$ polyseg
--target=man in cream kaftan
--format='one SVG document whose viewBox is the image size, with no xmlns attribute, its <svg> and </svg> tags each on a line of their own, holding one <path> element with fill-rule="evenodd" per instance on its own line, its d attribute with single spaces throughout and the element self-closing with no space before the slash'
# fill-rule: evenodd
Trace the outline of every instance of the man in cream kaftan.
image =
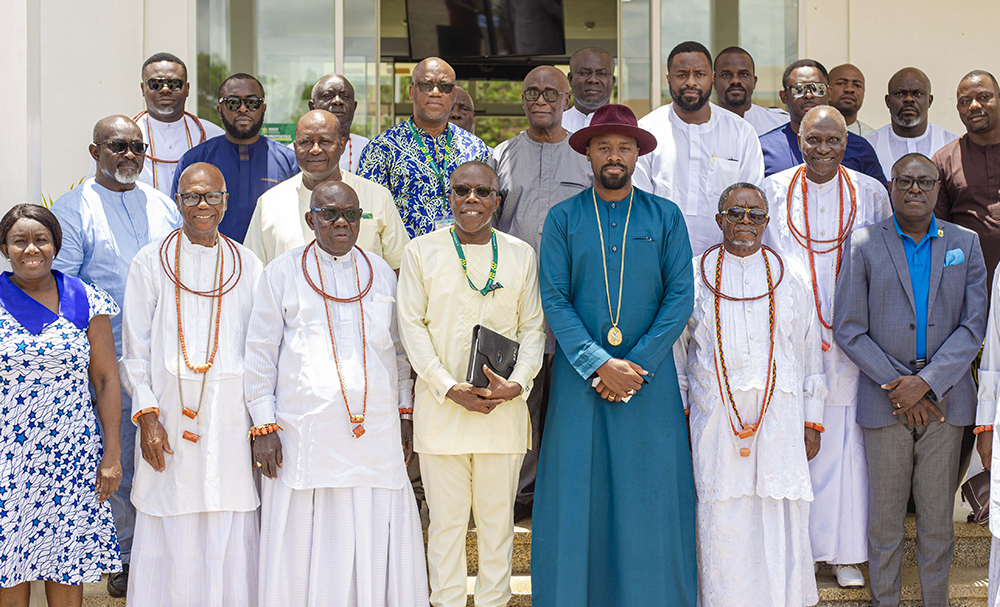
<svg viewBox="0 0 1000 607">
<path fill-rule="evenodd" d="M 496 173 L 482 162 L 468 162 L 452 173 L 449 200 L 456 222 L 454 229 L 439 230 L 412 240 L 405 250 L 400 273 L 399 300 L 400 335 L 418 378 L 415 395 L 414 440 L 430 515 L 428 538 L 431 602 L 434 607 L 462 607 L 467 601 L 465 539 L 471 510 L 474 514 L 478 537 L 479 570 L 474 597 L 479 607 L 505 607 L 511 596 L 510 581 L 514 533 L 513 510 L 520 468 L 531 437 L 526 397 L 542 364 L 545 338 L 535 253 L 528 243 L 491 229 L 491 218 L 498 202 Z M 488 388 L 475 388 L 466 381 L 474 325 L 482 325 L 520 344 L 516 363 L 508 380 L 493 375 Z"/>
<path fill-rule="evenodd" d="M 675 347 L 679 384 L 689 415 L 696 492 L 701 607 L 762 605 L 770 607 L 814 605 L 818 600 L 809 535 L 809 510 L 813 495 L 806 458 L 816 455 L 827 384 L 822 371 L 819 323 L 814 314 L 801 314 L 813 301 L 807 274 L 796 260 L 781 261 L 772 251 L 765 251 L 758 245 L 765 227 L 751 224 L 746 217 L 733 223 L 724 213 L 730 208 L 767 210 L 762 193 L 746 184 L 738 184 L 724 193 L 723 224 L 725 251 L 715 248 L 694 259 L 694 311 Z M 768 371 L 770 356 L 768 276 L 774 290 L 773 377 Z M 721 254 L 721 293 L 736 298 L 764 297 L 747 301 L 719 300 L 717 318 L 716 297 L 705 281 L 714 286 Z M 747 427 L 760 422 L 758 433 L 741 439 L 734 433 L 743 429 L 734 407 Z M 728 382 L 733 401 L 720 390 Z M 720 352 L 716 330 L 720 325 L 722 334 Z M 770 402 L 762 417 L 762 403 Z"/>
<path fill-rule="evenodd" d="M 131 498 L 137 512 L 128 593 L 129 607 L 201 606 L 243 607 L 256 605 L 256 575 L 258 536 L 257 498 L 246 437 L 250 426 L 243 395 L 244 345 L 254 291 L 263 266 L 248 250 L 219 236 L 217 226 L 225 210 L 225 183 L 219 170 L 208 164 L 189 166 L 180 179 L 177 198 L 184 220 L 183 228 L 144 247 L 132 261 L 127 282 L 123 317 L 123 355 L 120 363 L 122 383 L 132 396 L 131 416 L 142 452 L 136 459 Z M 196 295 L 176 286 L 164 266 L 187 288 L 206 293 L 217 289 L 230 278 L 221 298 Z M 189 367 L 210 363 L 208 371 L 198 372 Z"/>
<path fill-rule="evenodd" d="M 356 247 L 361 211 L 356 193 L 342 182 L 320 184 L 314 189 L 308 222 L 318 237 L 315 242 L 280 255 L 264 270 L 255 299 L 246 345 L 246 394 L 254 425 L 280 424 L 280 431 L 254 437 L 254 462 L 266 478 L 262 479 L 261 540 L 258 604 L 321 607 L 428 607 L 421 525 L 413 492 L 407 477 L 400 437 L 408 447 L 413 426 L 399 418 L 410 410 L 412 381 L 395 325 L 395 274 L 383 260 Z M 328 300 L 321 293 L 340 299 L 356 299 L 345 303 Z M 351 419 L 363 415 L 362 423 Z"/>
<path fill-rule="evenodd" d="M 771 217 L 765 241 L 785 258 L 797 260 L 809 273 L 810 253 L 799 241 L 805 242 L 806 225 L 802 192 L 804 183 L 809 210 L 808 219 L 812 251 L 821 252 L 812 255 L 815 271 L 813 284 L 821 313 L 819 329 L 823 344 L 823 367 L 827 380 L 828 394 L 825 402 L 823 449 L 810 463 L 815 500 L 810 525 L 814 559 L 837 565 L 852 565 L 867 561 L 867 469 L 861 428 L 856 424 L 858 370 L 834 341 L 829 326 L 833 317 L 832 305 L 838 265 L 837 238 L 843 224 L 844 238 L 851 230 L 881 221 L 892 214 L 885 186 L 864 174 L 840 166 L 847 138 L 840 133 L 842 118 L 834 108 L 820 105 L 803 118 L 799 139 L 805 164 L 767 177 L 764 189 L 771 207 Z M 844 586 L 864 585 L 859 569 L 851 568 L 837 578 Z M 856 204 L 853 225 L 849 225 L 852 190 Z M 799 312 L 817 315 L 815 300 Z M 789 227 L 788 212 L 790 191 L 792 220 L 799 237 Z"/>
</svg>

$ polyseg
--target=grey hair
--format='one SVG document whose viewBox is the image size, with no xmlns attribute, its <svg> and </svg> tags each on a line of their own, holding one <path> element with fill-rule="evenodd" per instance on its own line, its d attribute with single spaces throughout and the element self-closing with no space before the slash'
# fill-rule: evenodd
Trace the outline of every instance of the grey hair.
<svg viewBox="0 0 1000 607">
<path fill-rule="evenodd" d="M 768 210 L 769 204 L 766 196 L 763 190 L 755 184 L 747 182 L 737 182 L 727 187 L 720 196 L 718 204 L 718 213 L 722 214 L 725 201 L 731 196 L 734 191 L 742 189 L 750 189 L 756 191 L 764 202 L 766 211 Z"/>
</svg>

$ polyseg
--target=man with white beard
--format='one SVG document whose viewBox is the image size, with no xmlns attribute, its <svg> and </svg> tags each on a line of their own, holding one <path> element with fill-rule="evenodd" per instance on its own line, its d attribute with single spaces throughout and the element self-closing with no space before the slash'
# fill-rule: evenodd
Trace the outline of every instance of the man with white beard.
<svg viewBox="0 0 1000 607">
<path fill-rule="evenodd" d="M 114 115 L 100 120 L 95 126 L 89 151 L 96 164 L 96 174 L 60 197 L 51 208 L 63 230 L 63 245 L 53 263 L 53 268 L 106 289 L 120 307 L 124 307 L 124 292 L 130 262 L 142 247 L 181 226 L 181 217 L 174 202 L 160 191 L 138 180 L 144 164 L 146 147 L 139 127 L 126 116 Z M 129 424 L 121 424 L 121 461 L 123 473 L 121 484 L 111 499 L 124 572 L 111 574 L 108 584 L 109 595 L 118 598 L 125 596 L 136 513 L 130 498 L 134 463 L 135 429 Z M 111 318 L 117 356 L 121 356 L 122 315 Z M 126 417 L 131 418 L 131 398 L 122 391 L 122 407 Z"/>
</svg>

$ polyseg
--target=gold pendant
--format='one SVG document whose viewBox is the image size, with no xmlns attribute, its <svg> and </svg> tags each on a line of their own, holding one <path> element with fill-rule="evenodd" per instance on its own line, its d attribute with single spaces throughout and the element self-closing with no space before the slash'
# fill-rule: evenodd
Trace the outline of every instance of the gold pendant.
<svg viewBox="0 0 1000 607">
<path fill-rule="evenodd" d="M 623 336 L 621 331 L 614 325 L 609 331 L 607 337 L 608 343 L 613 346 L 617 346 L 621 344 L 623 340 Z"/>
</svg>

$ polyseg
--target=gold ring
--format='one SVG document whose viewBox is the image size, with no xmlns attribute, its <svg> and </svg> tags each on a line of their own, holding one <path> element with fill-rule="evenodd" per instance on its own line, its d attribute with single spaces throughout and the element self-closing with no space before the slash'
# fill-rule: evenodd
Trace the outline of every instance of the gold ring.
<svg viewBox="0 0 1000 607">
<path fill-rule="evenodd" d="M 262 467 L 262 463 L 258 461 L 257 463 L 256 461 L 256 465 L 258 468 Z"/>
</svg>

